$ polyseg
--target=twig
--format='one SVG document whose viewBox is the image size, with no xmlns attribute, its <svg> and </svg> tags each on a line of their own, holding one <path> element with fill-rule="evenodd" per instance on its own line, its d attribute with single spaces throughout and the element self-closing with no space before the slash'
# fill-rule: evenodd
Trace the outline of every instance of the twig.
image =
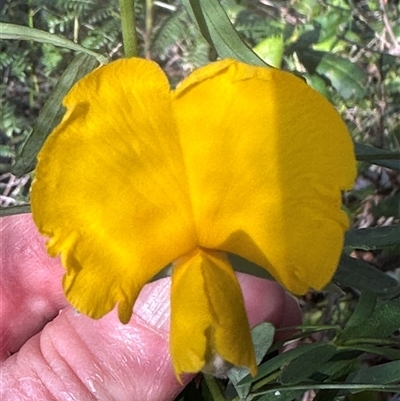
<svg viewBox="0 0 400 401">
<path fill-rule="evenodd" d="M 390 52 L 390 47 L 389 50 L 390 54 L 397 56 L 399 56 L 400 54 L 400 45 L 394 33 L 387 14 L 386 4 L 386 0 L 379 0 L 380 5 L 382 12 L 383 23 L 384 23 L 387 32 L 390 38 L 392 43 L 391 43 L 394 47 L 394 52 Z"/>
</svg>

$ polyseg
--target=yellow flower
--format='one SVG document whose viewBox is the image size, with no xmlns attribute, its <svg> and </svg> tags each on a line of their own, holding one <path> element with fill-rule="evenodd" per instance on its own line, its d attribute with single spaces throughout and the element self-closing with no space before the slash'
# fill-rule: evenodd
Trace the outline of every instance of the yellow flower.
<svg viewBox="0 0 400 401">
<path fill-rule="evenodd" d="M 237 254 L 266 269 L 289 290 L 296 294 L 304 294 L 310 286 L 319 290 L 331 279 L 337 264 L 348 222 L 341 208 L 341 190 L 351 188 L 356 173 L 352 142 L 344 124 L 332 106 L 320 95 L 295 76 L 278 70 L 251 66 L 232 60 L 223 60 L 198 69 L 172 91 L 162 70 L 153 62 L 141 59 L 123 59 L 97 69 L 77 83 L 65 98 L 66 115 L 41 150 L 31 197 L 34 219 L 41 232 L 49 237 L 48 250 L 51 255 L 61 254 L 66 271 L 63 284 L 68 299 L 78 310 L 98 319 L 117 305 L 120 320 L 125 323 L 130 319 L 133 305 L 142 287 L 165 266 L 173 262 L 171 305 L 170 352 L 177 377 L 183 372 L 197 372 L 217 356 L 233 364 L 247 366 L 254 375 L 256 367 L 251 337 L 240 289 L 226 252 Z"/>
</svg>

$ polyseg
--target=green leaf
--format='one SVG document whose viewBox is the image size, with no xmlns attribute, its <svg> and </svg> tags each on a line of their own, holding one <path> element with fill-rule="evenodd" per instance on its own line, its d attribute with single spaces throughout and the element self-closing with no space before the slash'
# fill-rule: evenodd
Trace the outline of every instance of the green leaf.
<svg viewBox="0 0 400 401">
<path fill-rule="evenodd" d="M 377 307 L 371 315 L 371 316 L 361 322 L 356 326 L 352 326 L 345 328 L 343 332 L 338 337 L 336 343 L 345 345 L 348 344 L 356 344 L 361 339 L 382 339 L 389 336 L 400 327 L 400 298 L 397 298 L 384 302 Z"/>
<path fill-rule="evenodd" d="M 21 214 L 26 213 L 30 213 L 30 206 L 29 204 L 27 205 L 21 205 L 5 207 L 0 208 L 0 217 L 3 217 L 13 215 Z"/>
<path fill-rule="evenodd" d="M 391 360 L 400 360 L 400 349 L 395 349 L 397 348 L 379 346 L 367 344 L 354 344 L 356 345 L 347 346 L 348 349 L 379 355 Z"/>
<path fill-rule="evenodd" d="M 333 280 L 339 283 L 343 286 L 353 287 L 363 291 L 363 290 L 372 292 L 381 295 L 385 295 L 389 289 L 397 287 L 397 281 L 369 264 L 361 260 L 353 258 L 345 254 L 342 254 L 337 271 L 334 276 Z"/>
<path fill-rule="evenodd" d="M 105 57 L 78 44 L 57 35 L 33 28 L 20 25 L 4 23 L 0 23 L 0 39 L 29 40 L 37 42 L 50 44 L 91 55 L 97 59 L 100 64 L 108 64 L 108 59 Z"/>
<path fill-rule="evenodd" d="M 394 225 L 392 226 L 375 227 L 360 229 L 352 229 L 347 232 L 345 238 L 345 248 L 368 250 L 375 250 L 399 244 L 400 238 L 400 225 Z"/>
<path fill-rule="evenodd" d="M 332 85 L 340 94 L 344 99 L 348 99 L 351 97 L 358 99 L 363 97 L 365 92 L 365 86 L 363 83 L 366 81 L 365 74 L 355 63 L 331 53 L 325 53 L 316 69 L 316 72 L 326 77 L 331 81 Z"/>
<path fill-rule="evenodd" d="M 251 333 L 255 351 L 256 360 L 257 364 L 259 364 L 271 346 L 274 340 L 275 330 L 274 326 L 270 323 L 261 323 L 252 329 Z M 231 381 L 235 388 L 238 394 L 242 399 L 246 398 L 249 393 L 250 388 L 252 384 L 238 385 L 241 380 L 249 374 L 249 370 L 246 368 L 241 368 L 235 367 L 230 369 L 228 373 L 228 377 Z"/>
<path fill-rule="evenodd" d="M 300 60 L 310 74 L 314 74 L 315 72 L 329 80 L 334 88 L 339 92 L 341 96 L 345 99 L 352 97 L 359 99 L 363 97 L 365 92 L 365 85 L 362 83 L 365 82 L 365 72 L 355 64 L 348 60 L 334 54 L 325 52 L 317 51 L 308 48 L 296 51 Z"/>
<path fill-rule="evenodd" d="M 252 51 L 252 49 L 241 39 L 218 0 L 182 0 L 182 3 L 193 20 L 196 21 L 202 35 L 216 51 L 221 58 L 233 58 L 251 64 L 265 67 L 266 63 Z"/>
<path fill-rule="evenodd" d="M 350 378 L 352 383 L 363 384 L 389 384 L 394 383 L 400 381 L 400 361 L 393 361 L 380 365 L 367 368 L 361 369 L 355 373 L 354 377 Z M 399 385 L 399 392 L 400 390 L 400 383 Z"/>
<path fill-rule="evenodd" d="M 248 375 L 237 384 L 241 385 L 253 383 L 264 378 L 273 372 L 281 368 L 285 364 L 291 361 L 305 353 L 316 348 L 323 346 L 325 344 L 317 343 L 310 344 L 306 344 L 285 352 L 277 356 L 270 359 L 259 366 L 257 375 L 254 377 Z"/>
<path fill-rule="evenodd" d="M 326 80 L 325 80 L 317 74 L 310 74 L 306 73 L 308 74 L 303 74 L 306 79 L 308 84 L 313 88 L 323 95 L 328 99 L 330 98 L 331 94 L 330 94 Z"/>
<path fill-rule="evenodd" d="M 240 272 L 263 278 L 270 280 L 274 280 L 270 273 L 265 269 L 235 254 L 228 253 L 228 259 L 234 270 Z"/>
<path fill-rule="evenodd" d="M 276 68 L 280 68 L 282 63 L 284 46 L 283 36 L 273 36 L 265 39 L 259 43 L 252 50 L 265 62 L 269 65 Z"/>
<path fill-rule="evenodd" d="M 330 360 L 325 363 L 318 369 L 318 373 L 326 376 L 327 377 L 317 381 L 321 382 L 329 379 L 330 381 L 338 379 L 346 376 L 354 370 L 354 366 L 357 362 L 357 358 L 361 355 L 361 352 L 352 350 L 345 349 L 337 352 Z"/>
<path fill-rule="evenodd" d="M 292 361 L 284 370 L 281 376 L 281 383 L 285 385 L 296 384 L 306 380 L 309 376 L 318 371 L 321 366 L 335 355 L 336 351 L 336 346 L 332 344 L 320 343 L 319 346 L 304 353 Z"/>
<path fill-rule="evenodd" d="M 380 384 L 358 384 L 350 383 L 352 384 L 342 383 L 332 383 L 312 384 L 309 383 L 305 384 L 300 384 L 288 386 L 283 386 L 270 388 L 266 390 L 258 391 L 257 394 L 258 395 L 266 394 L 275 395 L 275 398 L 257 398 L 257 401 L 264 400 L 278 401 L 276 396 L 279 392 L 279 397 L 286 392 L 291 391 L 302 390 L 303 392 L 314 389 L 314 390 L 325 389 L 336 389 L 340 390 L 349 391 L 355 390 L 356 391 L 365 390 L 389 392 L 398 392 L 400 389 L 400 385 Z"/>
<path fill-rule="evenodd" d="M 52 131 L 60 122 L 64 113 L 64 108 L 62 104 L 63 99 L 75 82 L 79 80 L 89 72 L 95 68 L 98 62 L 94 57 L 81 53 L 76 56 L 66 69 L 55 86 L 52 92 L 41 111 L 32 132 L 25 143 L 16 163 L 12 168 L 12 173 L 18 177 L 22 176 L 31 171 L 35 168 L 37 155 L 46 139 Z"/>
<path fill-rule="evenodd" d="M 346 324 L 346 328 L 359 325 L 369 317 L 370 317 L 374 310 L 376 305 L 377 297 L 375 293 L 363 291 L 358 302 L 355 310 L 351 316 Z"/>
<path fill-rule="evenodd" d="M 355 148 L 356 156 L 357 160 L 361 161 L 365 161 L 374 164 L 378 165 L 395 170 L 400 171 L 400 153 L 381 149 L 366 145 L 357 143 L 355 143 Z"/>
<path fill-rule="evenodd" d="M 302 390 L 297 390 L 281 391 L 277 389 L 278 390 L 274 390 L 274 392 L 265 394 L 259 398 L 257 398 L 257 401 L 291 401 L 296 399 L 301 396 L 305 392 Z"/>
</svg>

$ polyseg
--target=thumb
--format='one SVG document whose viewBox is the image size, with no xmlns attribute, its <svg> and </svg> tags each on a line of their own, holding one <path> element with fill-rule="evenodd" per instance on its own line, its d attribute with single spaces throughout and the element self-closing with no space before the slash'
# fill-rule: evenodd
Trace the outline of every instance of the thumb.
<svg viewBox="0 0 400 401">
<path fill-rule="evenodd" d="M 0 398 L 12 401 L 43 401 L 47 400 L 68 401 L 74 399 L 85 400 L 124 401 L 132 400 L 151 401 L 166 401 L 173 400 L 183 388 L 176 379 L 171 364 L 168 348 L 168 337 L 170 310 L 169 305 L 170 278 L 166 278 L 146 286 L 135 305 L 135 310 L 131 321 L 126 326 L 120 323 L 114 311 L 99 320 L 94 320 L 83 315 L 75 313 L 71 307 L 67 307 L 39 333 L 27 341 L 20 351 L 7 359 L 1 368 L 2 390 Z M 285 315 L 284 310 L 291 307 L 295 311 L 297 306 L 289 302 L 275 283 L 256 278 L 240 277 L 245 283 L 244 291 L 246 307 L 255 324 L 265 320 L 276 321 Z M 253 300 L 268 299 L 267 293 L 274 296 L 268 300 L 268 307 Z M 248 291 L 250 280 L 254 280 L 253 291 Z M 192 377 L 188 375 L 183 381 L 186 385 Z"/>
<path fill-rule="evenodd" d="M 125 325 L 120 323 L 114 311 L 99 320 L 94 320 L 83 315 L 76 314 L 71 307 L 67 307 L 51 322 L 46 325 L 41 332 L 28 340 L 19 352 L 8 358 L 3 364 L 1 372 L 2 380 L 2 392 L 0 398 L 11 401 L 40 400 L 50 400 L 65 401 L 73 399 L 85 400 L 132 400 L 151 401 L 172 400 L 183 388 L 177 381 L 174 375 L 168 352 L 169 290 L 169 279 L 164 279 L 150 285 L 140 297 L 135 307 L 135 312 L 129 324 Z M 159 310 L 155 315 L 152 310 Z"/>
</svg>

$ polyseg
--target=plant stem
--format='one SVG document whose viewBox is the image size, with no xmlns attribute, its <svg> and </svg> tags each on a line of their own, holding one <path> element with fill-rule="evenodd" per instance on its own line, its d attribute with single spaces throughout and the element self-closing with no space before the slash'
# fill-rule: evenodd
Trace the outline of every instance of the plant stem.
<svg viewBox="0 0 400 401">
<path fill-rule="evenodd" d="M 132 57 L 137 56 L 137 49 L 136 34 L 135 19 L 134 0 L 119 0 L 119 2 L 121 17 L 122 33 L 124 49 L 125 57 Z"/>
<path fill-rule="evenodd" d="M 34 105 L 34 78 L 33 80 L 34 74 L 34 69 L 31 69 L 32 73 L 30 77 L 29 98 L 29 108 L 31 111 Z M 28 9 L 29 7 L 28 16 L 28 25 L 31 29 L 32 28 L 34 27 L 34 23 L 33 19 L 34 11 L 32 7 L 32 0 L 28 0 Z"/>
<path fill-rule="evenodd" d="M 151 59 L 150 49 L 151 45 L 151 34 L 153 22 L 152 10 L 153 8 L 153 0 L 146 0 L 146 13 L 145 24 L 144 45 L 144 50 L 145 56 L 147 59 Z"/>
<path fill-rule="evenodd" d="M 214 401 L 226 401 L 226 399 L 221 390 L 217 382 L 216 378 L 211 375 L 205 374 L 204 375 L 204 379 L 209 390 L 212 396 Z"/>
<path fill-rule="evenodd" d="M 356 390 L 392 392 L 399 392 L 399 384 L 358 384 L 336 383 L 332 383 L 312 384 L 308 383 L 306 384 L 302 384 L 287 386 L 282 386 L 271 388 L 267 390 L 256 392 L 253 394 L 258 396 L 266 394 L 277 393 L 275 392 L 283 393 L 286 391 L 293 391 L 300 390 L 305 391 L 312 390 L 327 390 L 331 389 L 344 390 Z"/>
</svg>

